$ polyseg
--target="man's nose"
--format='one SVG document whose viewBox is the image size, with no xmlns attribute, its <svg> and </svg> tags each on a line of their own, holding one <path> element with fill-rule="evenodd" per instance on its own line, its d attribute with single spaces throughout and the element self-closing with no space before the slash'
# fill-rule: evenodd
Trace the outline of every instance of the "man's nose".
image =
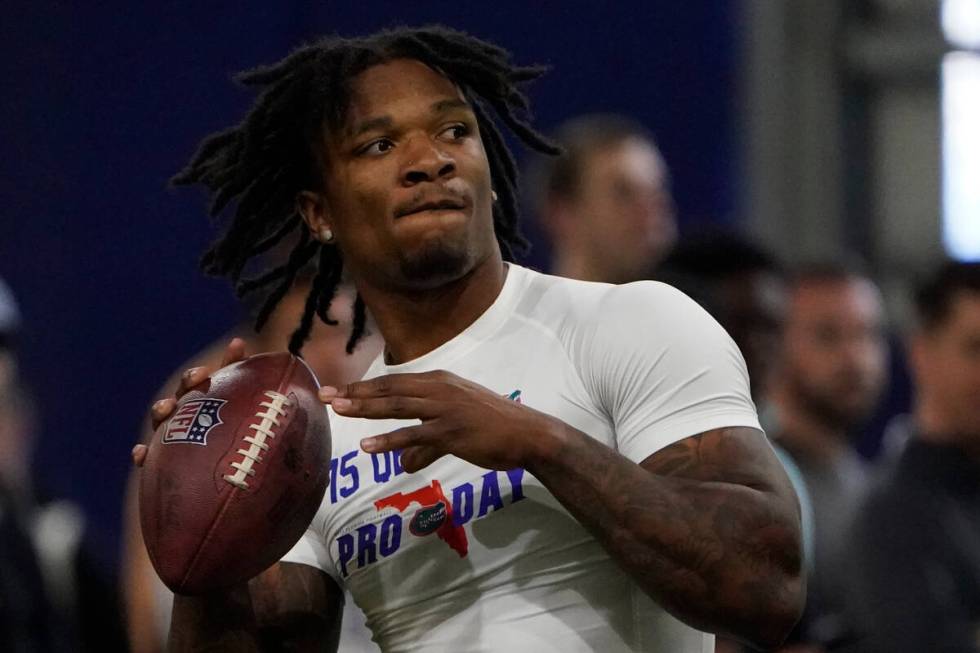
<svg viewBox="0 0 980 653">
<path fill-rule="evenodd" d="M 402 172 L 402 180 L 405 185 L 412 185 L 427 181 L 434 181 L 440 178 L 452 175 L 456 169 L 455 159 L 429 139 L 420 138 L 412 142 L 406 152 L 406 163 Z"/>
</svg>

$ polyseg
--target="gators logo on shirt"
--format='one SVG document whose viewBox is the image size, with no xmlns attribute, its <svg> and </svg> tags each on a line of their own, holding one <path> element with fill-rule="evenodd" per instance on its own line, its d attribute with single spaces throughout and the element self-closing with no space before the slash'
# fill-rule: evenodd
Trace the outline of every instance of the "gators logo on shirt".
<svg viewBox="0 0 980 653">
<path fill-rule="evenodd" d="M 448 515 L 447 504 L 441 501 L 435 505 L 423 507 L 417 511 L 410 521 L 409 526 L 409 530 L 413 535 L 420 536 L 428 535 L 436 531 L 446 522 Z"/>
<path fill-rule="evenodd" d="M 430 485 L 408 493 L 399 492 L 374 502 L 377 510 L 391 507 L 403 513 L 415 502 L 422 506 L 415 514 L 409 524 L 409 531 L 416 536 L 425 536 L 434 532 L 463 558 L 468 553 L 468 539 L 462 526 L 453 524 L 451 504 L 446 497 L 438 480 L 433 480 Z"/>
</svg>

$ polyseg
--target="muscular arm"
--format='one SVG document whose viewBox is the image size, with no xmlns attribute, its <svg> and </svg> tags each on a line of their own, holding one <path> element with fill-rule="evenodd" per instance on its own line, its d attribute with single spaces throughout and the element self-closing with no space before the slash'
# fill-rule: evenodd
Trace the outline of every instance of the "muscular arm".
<svg viewBox="0 0 980 653">
<path fill-rule="evenodd" d="M 548 447 L 527 467 L 564 506 L 586 527 L 650 596 L 682 621 L 704 630 L 729 635 L 757 646 L 768 647 L 779 645 L 796 621 L 802 608 L 804 589 L 798 504 L 788 480 L 761 432 L 742 427 L 713 430 L 680 441 L 652 455 L 639 465 L 573 428 L 561 424 L 553 447 Z"/>
<path fill-rule="evenodd" d="M 168 650 L 174 653 L 289 651 L 318 653 L 337 650 L 343 606 L 343 594 L 334 581 L 321 571 L 306 565 L 281 562 L 248 583 L 228 591 L 199 597 L 175 596 Z"/>
</svg>

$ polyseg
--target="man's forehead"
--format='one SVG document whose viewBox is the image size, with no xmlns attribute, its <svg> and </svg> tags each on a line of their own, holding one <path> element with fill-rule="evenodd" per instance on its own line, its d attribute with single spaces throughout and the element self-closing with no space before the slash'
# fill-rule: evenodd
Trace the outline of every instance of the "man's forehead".
<svg viewBox="0 0 980 653">
<path fill-rule="evenodd" d="M 637 136 L 629 136 L 622 139 L 596 146 L 586 153 L 583 166 L 587 174 L 598 175 L 613 178 L 628 176 L 648 180 L 660 185 L 666 185 L 668 181 L 668 173 L 666 165 L 658 151 L 649 141 Z"/>
<path fill-rule="evenodd" d="M 829 284 L 819 287 L 815 287 L 808 291 L 797 289 L 793 294 L 791 302 L 791 313 L 797 320 L 842 323 L 857 320 L 866 323 L 880 323 L 885 319 L 884 308 L 879 291 L 869 282 L 862 283 L 861 278 L 849 283 L 845 281 L 839 284 L 836 290 Z"/>
<path fill-rule="evenodd" d="M 963 289 L 954 295 L 952 304 L 953 309 L 952 313 L 962 316 L 974 324 L 980 324 L 980 292 L 974 291 L 967 289 Z"/>
<path fill-rule="evenodd" d="M 398 117 L 397 110 L 391 110 L 383 108 L 382 113 L 360 117 L 348 117 L 344 130 L 345 137 L 355 138 L 365 133 L 378 129 L 389 129 L 395 125 Z M 465 100 L 458 98 L 444 98 L 431 103 L 428 108 L 428 113 L 436 116 L 460 109 L 469 109 L 470 105 Z"/>
<path fill-rule="evenodd" d="M 412 59 L 396 59 L 372 66 L 354 77 L 351 83 L 351 93 L 345 121 L 345 131 L 356 131 L 361 123 L 383 117 L 397 118 L 396 112 L 408 108 L 425 108 L 436 113 L 469 106 L 459 86 L 442 73 L 420 61 Z"/>
</svg>

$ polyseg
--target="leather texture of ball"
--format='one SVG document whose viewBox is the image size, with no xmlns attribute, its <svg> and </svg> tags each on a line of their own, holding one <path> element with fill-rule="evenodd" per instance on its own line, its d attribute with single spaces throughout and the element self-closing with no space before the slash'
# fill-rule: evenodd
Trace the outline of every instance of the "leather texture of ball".
<svg viewBox="0 0 980 653">
<path fill-rule="evenodd" d="M 140 477 L 139 504 L 142 533 L 152 564 L 163 581 L 175 593 L 200 594 L 245 582 L 273 564 L 299 540 L 320 506 L 328 482 L 331 447 L 328 419 L 323 405 L 317 398 L 318 382 L 303 360 L 286 353 L 260 354 L 224 368 L 180 398 L 173 415 L 159 426 L 150 444 Z"/>
</svg>

